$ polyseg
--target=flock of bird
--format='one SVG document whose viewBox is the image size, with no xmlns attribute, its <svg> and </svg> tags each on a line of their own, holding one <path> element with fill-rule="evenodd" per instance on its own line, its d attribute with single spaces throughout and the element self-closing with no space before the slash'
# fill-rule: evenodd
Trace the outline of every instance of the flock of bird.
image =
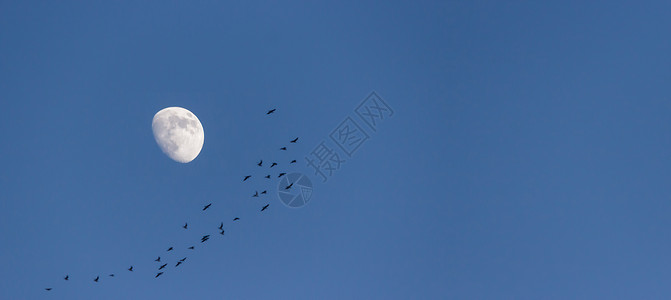
<svg viewBox="0 0 671 300">
<path fill-rule="evenodd" d="M 165 273 L 168 266 L 168 262 L 164 263 L 161 259 L 160 255 L 153 261 L 159 264 L 154 278 L 158 278 Z M 251 197 L 259 197 L 268 193 L 268 191 L 264 190 L 260 192 L 257 189 Z M 217 228 L 220 235 L 223 236 L 225 233 L 224 226 L 224 222 L 221 222 Z M 174 268 L 178 267 L 186 261 L 187 257 L 184 257 L 176 261 Z M 210 239 L 210 234 L 201 236 L 200 243 L 202 244 Z M 212 203 L 207 203 L 202 209 L 203 212 L 207 211 L 212 205 Z M 260 212 L 267 210 L 271 204 L 267 203 L 261 207 Z M 102 279 L 98 274 L 96 277 L 92 279 L 92 282 L 97 283 Z M 261 160 L 255 164 L 259 167 L 264 167 L 264 161 Z M 272 168 L 280 164 L 276 162 L 271 162 L 268 168 Z M 252 177 L 252 175 L 246 175 L 242 179 L 243 183 Z M 134 272 L 134 266 L 130 265 L 126 270 L 129 272 Z M 66 281 L 70 281 L 70 275 L 68 273 L 62 278 Z M 286 190 L 291 189 L 294 183 L 291 183 L 283 188 Z M 284 172 L 278 172 L 277 179 L 287 174 Z M 289 141 L 289 143 L 298 143 L 298 136 L 294 139 Z M 274 113 L 277 109 L 272 109 L 266 112 L 267 115 Z M 182 228 L 188 231 L 188 222 L 185 222 Z M 165 252 L 170 252 L 174 250 L 174 246 L 170 246 Z M 195 250 L 195 246 L 191 245 L 186 249 L 191 250 Z M 282 151 L 287 151 L 287 147 L 285 146 L 278 149 Z M 298 162 L 294 159 L 287 164 L 293 164 Z M 45 290 L 50 291 L 54 288 L 46 286 Z M 268 179 L 272 178 L 270 174 L 264 176 L 264 178 Z M 238 217 L 233 218 L 233 222 L 241 220 Z M 111 273 L 107 277 L 115 277 L 115 273 Z M 269 164 L 265 163 L 266 167 Z"/>
</svg>

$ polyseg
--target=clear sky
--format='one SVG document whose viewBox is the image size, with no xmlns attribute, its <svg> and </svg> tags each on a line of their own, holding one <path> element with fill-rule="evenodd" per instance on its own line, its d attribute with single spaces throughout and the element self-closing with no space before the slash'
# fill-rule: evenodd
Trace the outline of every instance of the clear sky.
<svg viewBox="0 0 671 300">
<path fill-rule="evenodd" d="M 669 299 L 671 295 L 671 187 L 671 117 L 671 4 L 667 1 L 566 1 L 550 4 L 533 1 L 379 1 L 334 1 L 328 4 L 288 1 L 0 1 L 0 183 L 0 299 Z M 358 120 L 354 109 L 373 90 L 395 111 L 324 184 L 307 164 L 304 158 L 348 116 Z M 206 131 L 201 154 L 188 165 L 174 162 L 161 152 L 152 135 L 151 119 L 158 110 L 171 106 L 185 107 L 197 115 Z M 277 171 L 303 172 L 315 185 L 310 203 L 296 210 L 284 206 L 277 197 L 277 179 L 264 180 L 267 169 L 256 167 L 257 160 L 278 161 Z M 158 255 L 169 264 L 164 275 L 155 280 Z M 270 194 L 252 199 L 254 190 L 268 189 Z M 226 236 L 218 236 L 216 226 L 224 221 Z M 175 269 L 175 260 L 188 255 L 185 263 Z M 203 234 L 213 234 L 205 244 L 197 242 Z M 255 176 L 243 184 L 243 175 Z"/>
</svg>

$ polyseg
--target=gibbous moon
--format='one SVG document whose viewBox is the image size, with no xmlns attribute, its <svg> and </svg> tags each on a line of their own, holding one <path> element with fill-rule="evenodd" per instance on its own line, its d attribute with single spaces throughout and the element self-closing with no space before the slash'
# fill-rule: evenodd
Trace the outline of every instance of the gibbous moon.
<svg viewBox="0 0 671 300">
<path fill-rule="evenodd" d="M 179 107 L 169 107 L 161 110 L 154 115 L 152 122 L 152 128 L 155 139 L 157 143 L 163 152 L 172 159 L 181 163 L 188 163 L 198 156 L 202 148 L 204 141 L 204 131 L 202 125 L 199 120 L 193 113 L 186 109 Z"/>
</svg>

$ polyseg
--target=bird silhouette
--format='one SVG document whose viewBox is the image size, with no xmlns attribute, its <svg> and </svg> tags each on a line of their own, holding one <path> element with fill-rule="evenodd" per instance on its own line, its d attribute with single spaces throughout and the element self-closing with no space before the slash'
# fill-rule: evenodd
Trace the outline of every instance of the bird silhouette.
<svg viewBox="0 0 671 300">
<path fill-rule="evenodd" d="M 235 221 L 240 220 L 240 218 L 236 217 L 232 220 Z"/>
<path fill-rule="evenodd" d="M 270 175 L 266 175 L 265 178 L 270 179 Z"/>
<path fill-rule="evenodd" d="M 271 168 L 277 165 L 277 163 L 275 162 L 273 162 L 270 167 Z"/>
<path fill-rule="evenodd" d="M 158 270 L 160 270 L 166 267 L 167 266 L 167 262 L 166 264 L 161 265 Z"/>
<path fill-rule="evenodd" d="M 275 108 L 270 110 L 267 112 L 267 115 L 274 113 L 276 109 Z"/>
<path fill-rule="evenodd" d="M 109 277 L 115 277 L 115 275 L 113 274 L 109 274 Z"/>
<path fill-rule="evenodd" d="M 168 251 L 172 251 L 173 249 L 173 247 L 170 247 L 166 250 Z"/>
<path fill-rule="evenodd" d="M 266 204 L 266 205 L 262 207 L 261 211 L 262 211 L 266 210 L 269 206 L 269 204 Z"/>
<path fill-rule="evenodd" d="M 223 230 L 223 222 L 221 222 L 219 227 L 217 227 L 221 230 Z"/>
<path fill-rule="evenodd" d="M 267 194 L 267 191 L 265 190 L 260 193 L 262 194 Z"/>
<path fill-rule="evenodd" d="M 157 278 L 164 273 L 162 272 L 158 272 L 156 276 L 154 277 Z"/>
<path fill-rule="evenodd" d="M 69 280 L 69 275 L 66 275 L 64 278 L 64 280 L 67 280 L 65 281 Z"/>
<path fill-rule="evenodd" d="M 244 177 L 243 181 L 245 181 L 251 177 L 251 175 L 248 175 Z"/>
<path fill-rule="evenodd" d="M 50 291 L 53 289 L 51 288 L 45 288 L 46 291 Z"/>
<path fill-rule="evenodd" d="M 182 227 L 185 229 L 187 229 L 188 225 L 188 223 L 184 223 L 186 224 Z"/>
<path fill-rule="evenodd" d="M 298 162 L 296 160 L 292 160 L 290 163 L 290 164 Z"/>
<path fill-rule="evenodd" d="M 203 211 L 207 210 L 212 204 L 213 203 L 208 203 L 210 204 L 205 205 L 203 209 Z"/>
<path fill-rule="evenodd" d="M 187 248 L 193 250 L 194 248 L 194 246 L 189 246 L 191 247 Z"/>
<path fill-rule="evenodd" d="M 159 262 L 160 262 L 160 258 L 161 260 L 160 256 L 154 261 Z"/>
<path fill-rule="evenodd" d="M 130 266 L 130 268 L 127 268 L 129 269 L 127 270 L 132 272 L 133 270 L 133 266 Z"/>
<path fill-rule="evenodd" d="M 278 178 L 283 176 L 287 173 L 280 173 L 278 176 Z"/>
<path fill-rule="evenodd" d="M 179 260 L 175 266 L 176 267 L 177 267 L 181 264 L 183 263 L 180 261 Z"/>
<path fill-rule="evenodd" d="M 291 183 L 291 184 L 285 187 L 285 189 L 290 189 L 293 185 L 295 183 Z"/>
<path fill-rule="evenodd" d="M 261 160 L 256 164 L 260 167 L 261 167 L 263 162 L 263 160 Z"/>
<path fill-rule="evenodd" d="M 184 258 L 179 260 L 179 261 L 184 262 L 187 258 L 188 257 L 184 257 Z"/>
<path fill-rule="evenodd" d="M 94 280 L 94 282 L 98 282 L 99 278 L 99 276 L 97 276 Z"/>
<path fill-rule="evenodd" d="M 254 195 L 251 197 L 258 197 L 259 195 L 257 190 Z"/>
<path fill-rule="evenodd" d="M 280 150 L 287 150 L 287 148 L 285 147 L 281 147 Z"/>
<path fill-rule="evenodd" d="M 298 137 L 296 138 L 295 139 L 290 141 L 290 143 L 296 143 L 297 142 L 299 138 Z"/>
<path fill-rule="evenodd" d="M 226 231 L 222 230 L 221 230 L 220 234 L 223 235 L 224 235 L 224 232 Z"/>
</svg>

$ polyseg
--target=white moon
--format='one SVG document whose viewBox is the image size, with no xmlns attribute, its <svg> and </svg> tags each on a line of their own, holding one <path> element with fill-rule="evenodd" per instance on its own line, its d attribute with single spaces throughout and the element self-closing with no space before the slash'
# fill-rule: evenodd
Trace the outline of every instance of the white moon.
<svg viewBox="0 0 671 300">
<path fill-rule="evenodd" d="M 172 159 L 181 163 L 188 163 L 198 156 L 202 148 L 204 141 L 204 131 L 202 125 L 197 117 L 188 110 L 180 107 L 168 107 L 157 112 L 153 118 L 152 125 L 153 134 L 157 143 L 163 152 Z"/>
</svg>

